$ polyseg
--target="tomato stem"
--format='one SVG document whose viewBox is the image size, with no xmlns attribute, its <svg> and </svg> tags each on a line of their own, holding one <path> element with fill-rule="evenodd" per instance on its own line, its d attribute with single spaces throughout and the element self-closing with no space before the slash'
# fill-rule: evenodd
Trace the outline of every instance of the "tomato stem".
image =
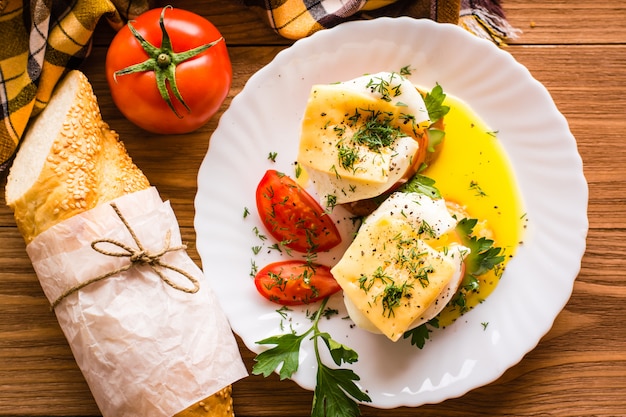
<svg viewBox="0 0 626 417">
<path fill-rule="evenodd" d="M 165 53 L 162 53 L 158 55 L 157 60 L 157 64 L 158 64 L 160 68 L 165 68 L 171 64 L 171 56 Z"/>
<path fill-rule="evenodd" d="M 128 25 L 129 29 L 147 54 L 149 58 L 142 62 L 127 67 L 117 71 L 113 74 L 114 80 L 118 76 L 136 73 L 152 71 L 155 73 L 156 82 L 159 93 L 170 109 L 175 113 L 178 118 L 183 118 L 175 108 L 167 86 L 169 85 L 170 89 L 176 100 L 180 102 L 189 114 L 191 110 L 185 102 L 178 88 L 176 81 L 176 66 L 200 54 L 225 39 L 222 37 L 214 41 L 183 52 L 177 53 L 173 51 L 171 40 L 164 24 L 164 16 L 167 9 L 172 8 L 172 6 L 165 6 L 161 12 L 159 23 L 162 33 L 161 48 L 157 47 L 148 42 L 134 27 L 129 21 Z"/>
</svg>

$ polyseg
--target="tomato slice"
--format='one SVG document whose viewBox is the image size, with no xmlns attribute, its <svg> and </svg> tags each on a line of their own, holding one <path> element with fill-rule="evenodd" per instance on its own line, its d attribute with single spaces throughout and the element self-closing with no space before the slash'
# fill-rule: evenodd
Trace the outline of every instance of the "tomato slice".
<svg viewBox="0 0 626 417">
<path fill-rule="evenodd" d="M 334 222 L 311 195 L 292 179 L 286 175 L 275 170 L 268 170 L 259 183 L 256 192 L 256 199 L 257 209 L 263 223 L 270 234 L 288 248 L 301 252 L 317 252 L 326 251 L 341 243 L 341 237 Z"/>
<path fill-rule="evenodd" d="M 329 267 L 298 260 L 290 260 L 268 264 L 255 275 L 255 284 L 259 293 L 269 300 L 278 304 L 292 306 L 312 303 L 320 300 L 339 291 L 341 288 L 332 275 Z"/>
</svg>

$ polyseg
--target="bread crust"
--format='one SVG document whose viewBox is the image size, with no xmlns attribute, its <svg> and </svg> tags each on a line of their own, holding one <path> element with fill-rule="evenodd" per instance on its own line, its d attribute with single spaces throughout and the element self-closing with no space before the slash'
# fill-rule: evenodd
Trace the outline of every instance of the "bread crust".
<svg viewBox="0 0 626 417">
<path fill-rule="evenodd" d="M 78 71 L 71 71 L 59 88 L 73 88 L 72 100 L 65 114 L 61 129 L 56 132 L 45 132 L 46 124 L 35 121 L 24 137 L 23 144 L 18 153 L 27 153 L 31 149 L 46 149 L 45 144 L 29 144 L 28 140 L 47 140 L 49 149 L 38 177 L 32 185 L 23 184 L 20 177 L 27 168 L 18 166 L 20 160 L 27 160 L 32 158 L 17 158 L 10 171 L 7 182 L 7 203 L 13 210 L 17 225 L 27 243 L 52 226 L 75 215 L 123 195 L 150 187 L 149 181 L 138 167 L 132 162 L 118 136 L 102 119 L 96 97 L 86 76 Z M 54 112 L 65 104 L 51 101 L 44 111 Z"/>
<path fill-rule="evenodd" d="M 196 403 L 184 410 L 176 414 L 174 417 L 235 417 L 233 406 L 232 397 L 232 386 L 227 386 L 216 393 Z"/>
</svg>

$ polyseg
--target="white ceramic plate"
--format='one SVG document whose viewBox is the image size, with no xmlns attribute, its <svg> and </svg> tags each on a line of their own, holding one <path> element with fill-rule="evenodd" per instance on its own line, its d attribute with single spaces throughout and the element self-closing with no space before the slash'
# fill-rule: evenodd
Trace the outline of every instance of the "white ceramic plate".
<svg viewBox="0 0 626 417">
<path fill-rule="evenodd" d="M 292 174 L 298 143 L 300 124 L 311 84 L 342 81 L 377 71 L 397 71 L 408 64 L 413 70 L 410 80 L 421 86 L 443 85 L 445 92 L 466 101 L 498 135 L 511 161 L 519 183 L 529 221 L 523 245 L 512 260 L 494 293 L 484 302 L 448 328 L 435 331 L 422 351 L 403 340 L 395 343 L 350 326 L 339 294 L 330 301 L 333 307 L 340 309 L 339 317 L 321 322 L 322 330 L 359 352 L 359 361 L 352 366 L 375 407 L 417 406 L 456 397 L 494 380 L 534 348 L 569 299 L 585 247 L 588 224 L 586 213 L 588 190 L 576 144 L 564 117 L 560 114 L 546 89 L 507 53 L 455 26 L 407 18 L 385 19 L 347 23 L 299 41 L 276 56 L 272 62 L 252 76 L 223 115 L 211 139 L 210 148 L 200 169 L 196 210 L 197 249 L 210 282 L 220 298 L 233 329 L 251 351 L 258 353 L 267 348 L 254 343 L 266 337 L 282 333 L 281 324 L 300 332 L 311 326 L 304 309 L 294 309 L 285 321 L 276 311 L 278 307 L 257 295 L 250 273 L 252 261 L 260 267 L 280 257 L 275 250 L 254 255 L 251 248 L 260 244 L 253 228 L 264 231 L 256 213 L 254 194 L 258 182 L 266 170 L 272 168 Z M 292 379 L 305 388 L 314 389 L 316 367 L 311 345 L 304 343 L 300 357 L 302 364 Z M 337 260 L 345 244 L 323 259 L 329 262 Z M 277 152 L 276 163 L 268 159 L 269 152 Z M 243 214 L 246 207 L 252 213 L 245 219 Z"/>
</svg>

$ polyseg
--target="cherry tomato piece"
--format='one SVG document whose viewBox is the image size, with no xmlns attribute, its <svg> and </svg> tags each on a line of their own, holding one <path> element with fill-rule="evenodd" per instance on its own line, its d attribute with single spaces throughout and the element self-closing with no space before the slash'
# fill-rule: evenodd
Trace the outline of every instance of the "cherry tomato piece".
<svg viewBox="0 0 626 417">
<path fill-rule="evenodd" d="M 255 284 L 258 291 L 262 296 L 275 303 L 289 306 L 313 303 L 339 291 L 341 288 L 332 275 L 329 267 L 298 260 L 288 260 L 269 264 L 258 272 L 255 277 Z"/>
<path fill-rule="evenodd" d="M 258 185 L 256 192 L 256 199 L 257 209 L 263 223 L 270 234 L 288 248 L 301 252 L 319 252 L 328 250 L 341 243 L 341 237 L 333 220 L 322 208 L 316 200 L 291 178 L 275 170 L 268 170 Z"/>
</svg>

